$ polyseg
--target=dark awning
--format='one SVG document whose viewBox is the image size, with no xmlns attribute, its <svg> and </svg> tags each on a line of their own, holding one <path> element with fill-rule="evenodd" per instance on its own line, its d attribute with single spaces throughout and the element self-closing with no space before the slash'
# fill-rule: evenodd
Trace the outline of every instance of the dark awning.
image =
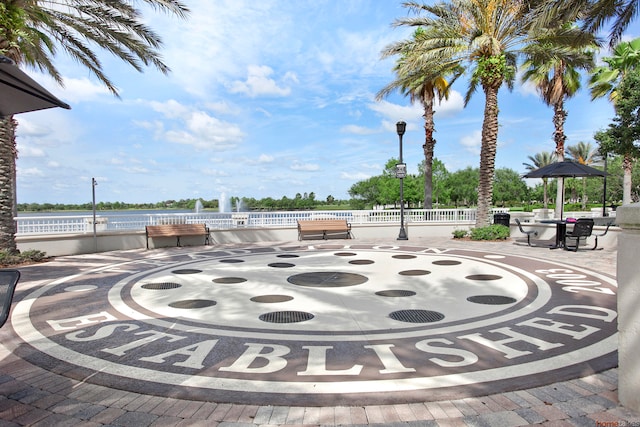
<svg viewBox="0 0 640 427">
<path fill-rule="evenodd" d="M 26 112 L 58 107 L 70 109 L 70 106 L 57 98 L 16 66 L 12 60 L 4 56 L 0 55 L 0 115 L 5 116 Z"/>
</svg>

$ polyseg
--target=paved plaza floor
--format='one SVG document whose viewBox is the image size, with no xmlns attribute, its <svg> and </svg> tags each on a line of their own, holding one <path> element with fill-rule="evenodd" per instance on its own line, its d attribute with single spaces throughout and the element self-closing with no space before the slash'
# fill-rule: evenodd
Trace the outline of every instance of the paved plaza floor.
<svg viewBox="0 0 640 427">
<path fill-rule="evenodd" d="M 0 425 L 502 425 L 640 425 L 640 415 L 619 405 L 617 397 L 616 249 L 570 251 L 550 250 L 544 241 L 531 248 L 518 236 L 505 242 L 477 242 L 439 238 L 423 238 L 404 241 L 343 240 L 279 242 L 123 251 L 57 258 L 42 264 L 23 267 L 9 321 L 0 330 Z"/>
</svg>

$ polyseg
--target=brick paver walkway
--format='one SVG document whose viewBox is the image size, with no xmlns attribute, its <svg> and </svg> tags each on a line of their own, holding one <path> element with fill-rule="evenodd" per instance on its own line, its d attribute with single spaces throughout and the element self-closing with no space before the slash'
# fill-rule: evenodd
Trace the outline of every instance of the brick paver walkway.
<svg viewBox="0 0 640 427">
<path fill-rule="evenodd" d="M 98 426 L 102 425 L 125 426 L 282 426 L 358 425 L 413 426 L 517 426 L 535 424 L 554 426 L 609 426 L 640 425 L 640 414 L 622 407 L 617 400 L 618 370 L 614 368 L 596 374 L 535 388 L 477 397 L 431 402 L 385 405 L 318 407 L 246 405 L 187 400 L 136 393 L 74 380 L 34 365 L 18 357 L 0 344 L 0 426 L 26 425 L 43 426 Z M 606 274 L 615 275 L 616 248 L 606 248 L 601 251 L 581 251 L 577 253 L 529 247 L 511 242 L 463 242 L 437 238 L 413 240 L 412 244 L 428 247 L 460 247 L 477 244 L 483 251 L 509 252 L 581 265 Z M 99 259 L 103 263 L 108 254 L 61 257 L 49 263 L 24 268 L 38 270 L 30 273 L 31 280 L 20 284 L 16 301 L 27 294 L 25 287 L 32 290 L 47 280 L 47 269 L 61 268 L 77 262 L 86 263 L 87 270 Z M 9 321 L 0 331 L 0 343 L 13 333 Z"/>
</svg>

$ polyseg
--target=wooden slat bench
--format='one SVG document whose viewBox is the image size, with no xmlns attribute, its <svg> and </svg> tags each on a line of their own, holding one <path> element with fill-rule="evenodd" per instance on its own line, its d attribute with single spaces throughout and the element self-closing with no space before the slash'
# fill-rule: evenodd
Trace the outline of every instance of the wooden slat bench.
<svg viewBox="0 0 640 427">
<path fill-rule="evenodd" d="M 156 225 L 146 226 L 147 249 L 149 249 L 149 238 L 164 237 L 177 237 L 177 246 L 181 246 L 180 238 L 186 236 L 204 236 L 205 240 L 203 244 L 208 245 L 210 232 L 208 227 L 204 224 L 168 224 L 164 225 Z"/>
<path fill-rule="evenodd" d="M 344 238 L 351 238 L 351 225 L 344 219 L 324 219 L 320 220 L 298 220 L 298 239 L 301 240 L 306 236 L 321 236 L 322 239 L 328 239 L 329 236 L 344 235 Z"/>
</svg>

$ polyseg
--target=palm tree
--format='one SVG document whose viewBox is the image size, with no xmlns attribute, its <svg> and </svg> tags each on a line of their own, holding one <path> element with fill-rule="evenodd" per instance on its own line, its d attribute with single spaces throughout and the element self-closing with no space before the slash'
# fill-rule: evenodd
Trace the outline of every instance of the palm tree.
<svg viewBox="0 0 640 427">
<path fill-rule="evenodd" d="M 613 55 L 614 56 L 603 58 L 604 65 L 598 67 L 594 70 L 590 80 L 591 95 L 592 99 L 608 96 L 616 111 L 619 92 L 619 87 L 625 76 L 632 70 L 637 70 L 640 66 L 640 37 L 628 42 L 621 42 L 614 48 Z M 617 153 L 624 156 L 623 161 L 623 205 L 631 203 L 631 196 L 633 160 L 633 154 L 628 149 L 624 152 Z"/>
<path fill-rule="evenodd" d="M 511 89 L 515 76 L 515 68 L 517 49 L 526 41 L 528 17 L 527 2 L 506 0 L 454 0 L 430 5 L 408 2 L 403 4 L 419 16 L 398 19 L 394 25 L 419 26 L 425 28 L 425 36 L 417 40 L 414 47 L 419 53 L 408 57 L 407 66 L 417 69 L 462 66 L 470 71 L 470 84 L 464 103 L 468 103 L 472 95 L 480 85 L 483 89 L 485 97 L 480 164 L 480 172 L 476 226 L 481 227 L 489 224 L 489 211 L 491 206 L 498 132 L 498 91 L 505 82 Z"/>
<path fill-rule="evenodd" d="M 536 9 L 535 26 L 541 28 L 548 27 L 555 22 L 574 22 L 579 21 L 583 22 L 583 29 L 594 34 L 600 31 L 606 24 L 610 24 L 609 43 L 611 47 L 615 46 L 620 40 L 624 32 L 638 15 L 640 11 L 640 0 L 543 0 Z"/>
<path fill-rule="evenodd" d="M 61 0 L 54 2 L 43 0 L 5 0 L 0 5 L 0 54 L 7 56 L 18 64 L 24 64 L 49 74 L 61 85 L 63 80 L 53 61 L 59 48 L 84 66 L 102 82 L 114 95 L 118 96 L 118 90 L 105 74 L 98 56 L 92 49 L 92 45 L 98 46 L 118 57 L 138 71 L 142 71 L 145 66 L 153 66 L 164 73 L 169 71 L 168 67 L 164 64 L 157 50 L 162 44 L 158 35 L 143 23 L 141 12 L 134 7 L 136 0 Z M 16 252 L 14 215 L 15 207 L 15 162 L 16 154 L 15 133 L 16 123 L 11 116 L 0 117 L 0 228 L 0 249 Z M 141 0 L 156 9 L 186 18 L 189 9 L 179 0 Z"/>
<path fill-rule="evenodd" d="M 565 25 L 557 28 L 539 31 L 533 41 L 526 46 L 523 51 L 527 58 L 523 65 L 524 70 L 523 81 L 530 81 L 534 83 L 545 104 L 552 107 L 554 112 L 553 119 L 554 128 L 555 156 L 558 162 L 564 160 L 564 147 L 566 139 L 564 129 L 567 113 L 564 106 L 565 100 L 573 96 L 580 89 L 580 70 L 590 70 L 593 65 L 593 52 L 597 47 L 593 36 L 580 30 L 573 26 Z M 556 201 L 556 215 L 561 214 L 563 201 L 562 185 L 558 185 Z"/>
<path fill-rule="evenodd" d="M 593 147 L 591 143 L 579 142 L 575 145 L 571 146 L 567 146 L 567 151 L 571 160 L 584 165 L 590 165 L 600 160 L 600 156 L 597 148 Z M 582 177 L 582 209 L 585 210 L 587 202 L 586 183 L 586 177 Z"/>
<path fill-rule="evenodd" d="M 448 99 L 450 86 L 461 73 L 460 67 L 442 69 L 440 73 L 433 73 L 437 69 L 420 70 L 408 69 L 405 64 L 407 63 L 407 56 L 418 53 L 410 48 L 415 44 L 416 40 L 424 36 L 425 30 L 419 27 L 414 33 L 412 38 L 404 43 L 390 45 L 381 55 L 386 57 L 398 54 L 401 55 L 394 68 L 397 78 L 378 92 L 376 99 L 381 100 L 397 90 L 405 96 L 409 96 L 412 103 L 419 101 L 423 107 L 423 112 L 425 135 L 425 141 L 423 148 L 425 158 L 424 165 L 424 209 L 433 209 L 433 169 L 434 149 L 436 141 L 433 135 L 435 130 L 434 119 L 434 104 L 436 97 L 440 103 L 444 99 Z M 447 80 L 447 75 L 452 75 L 452 81 Z"/>
<path fill-rule="evenodd" d="M 541 152 L 536 154 L 533 156 L 527 156 L 531 163 L 523 163 L 527 170 L 531 171 L 536 170 L 555 162 L 556 160 L 556 156 L 555 152 Z M 546 178 L 542 178 L 543 182 L 543 200 L 544 208 L 547 209 L 548 207 L 548 196 L 547 192 L 548 184 L 548 178 L 544 177 Z"/>
</svg>

